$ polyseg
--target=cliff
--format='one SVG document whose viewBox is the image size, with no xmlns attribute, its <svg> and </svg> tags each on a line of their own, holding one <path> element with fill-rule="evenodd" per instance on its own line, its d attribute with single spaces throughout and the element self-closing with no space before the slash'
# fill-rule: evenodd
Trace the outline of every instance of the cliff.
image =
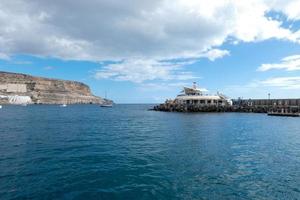
<svg viewBox="0 0 300 200">
<path fill-rule="evenodd" d="M 62 103 L 71 104 L 102 104 L 110 100 L 106 100 L 100 97 L 97 97 L 92 94 L 89 87 L 85 84 L 80 82 L 45 78 L 16 73 L 2 72 L 0 70 L 0 103 L 10 103 L 13 101 L 11 99 L 17 97 L 25 97 L 22 99 L 29 99 L 31 103 L 40 104 L 64 104 Z"/>
</svg>

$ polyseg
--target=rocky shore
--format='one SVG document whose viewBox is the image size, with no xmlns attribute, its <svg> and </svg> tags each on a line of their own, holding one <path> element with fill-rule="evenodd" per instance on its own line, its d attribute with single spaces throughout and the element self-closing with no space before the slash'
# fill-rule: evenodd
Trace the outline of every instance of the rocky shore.
<svg viewBox="0 0 300 200">
<path fill-rule="evenodd" d="M 214 105 L 210 106 L 201 106 L 189 105 L 169 104 L 159 104 L 161 105 L 156 105 L 152 110 L 156 111 L 173 112 L 246 112 L 263 113 L 267 113 L 269 108 L 266 106 L 255 107 L 245 106 L 233 106 L 229 105 L 223 106 L 218 106 Z"/>
<path fill-rule="evenodd" d="M 173 112 L 236 112 L 259 113 L 266 113 L 270 111 L 276 112 L 299 113 L 300 111 L 300 99 L 279 99 L 275 100 L 273 99 L 271 100 L 256 100 L 238 101 L 234 101 L 233 105 L 193 105 L 181 104 L 175 103 L 171 101 L 166 101 L 165 103 L 154 106 L 152 110 L 156 111 Z"/>
<path fill-rule="evenodd" d="M 33 76 L 24 74 L 5 72 L 0 72 L 0 104 L 6 104 L 10 103 L 10 97 L 25 97 L 30 98 L 30 103 L 37 104 L 103 104 L 112 101 L 100 97 L 94 96 L 91 92 L 90 88 L 85 84 L 80 82 L 74 81 L 70 81 L 54 79 L 38 77 Z"/>
</svg>

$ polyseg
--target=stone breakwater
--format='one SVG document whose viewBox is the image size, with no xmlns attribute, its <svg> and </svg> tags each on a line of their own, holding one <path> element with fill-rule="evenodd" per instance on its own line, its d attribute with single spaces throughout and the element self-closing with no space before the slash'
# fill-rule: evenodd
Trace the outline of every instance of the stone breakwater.
<svg viewBox="0 0 300 200">
<path fill-rule="evenodd" d="M 91 92 L 90 88 L 86 84 L 79 82 L 37 77 L 32 76 L 24 74 L 4 72 L 0 72 L 0 103 L 3 104 L 10 103 L 8 100 L 15 96 L 18 97 L 30 97 L 31 103 L 38 104 L 98 104 L 102 104 L 107 102 L 111 100 L 104 99 L 100 97 L 94 96 Z"/>
<path fill-rule="evenodd" d="M 270 111 L 275 112 L 298 113 L 300 112 L 300 99 L 272 99 L 268 100 L 264 99 L 265 100 L 261 99 L 257 100 L 245 100 L 241 101 L 239 100 L 234 100 L 232 105 L 195 105 L 181 104 L 175 103 L 171 101 L 166 101 L 165 103 L 154 106 L 151 110 L 169 112 L 243 112 L 262 113 L 266 113 Z"/>
<path fill-rule="evenodd" d="M 201 106 L 189 105 L 163 104 L 159 104 L 161 105 L 156 105 L 152 110 L 158 111 L 171 112 L 248 112 L 263 113 L 267 113 L 268 111 L 268 107 L 256 107 L 254 108 L 250 107 L 232 106 L 228 105 L 224 106 Z"/>
</svg>

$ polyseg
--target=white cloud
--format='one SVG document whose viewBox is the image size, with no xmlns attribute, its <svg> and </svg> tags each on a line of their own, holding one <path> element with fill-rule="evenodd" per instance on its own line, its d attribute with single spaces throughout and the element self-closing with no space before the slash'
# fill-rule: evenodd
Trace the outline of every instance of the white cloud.
<svg viewBox="0 0 300 200">
<path fill-rule="evenodd" d="M 272 88 L 277 90 L 278 92 L 278 89 L 289 90 L 299 90 L 300 88 L 300 76 L 290 76 L 286 77 L 276 77 L 268 78 L 264 80 L 254 80 L 249 83 L 245 85 L 235 85 L 227 86 L 225 90 L 225 91 L 230 92 L 234 91 L 236 93 L 243 93 L 248 94 L 248 95 L 252 93 L 254 96 L 257 91 L 264 91 L 266 92 Z"/>
<path fill-rule="evenodd" d="M 0 52 L 0 60 L 6 60 L 6 61 L 10 60 L 10 56 L 9 56 L 6 54 Z"/>
<path fill-rule="evenodd" d="M 300 76 L 296 76 L 294 77 L 279 77 L 271 78 L 261 81 L 260 80 L 258 84 L 261 86 L 270 87 L 278 87 L 282 89 L 292 89 L 292 90 L 296 89 L 300 89 Z"/>
<path fill-rule="evenodd" d="M 177 90 L 186 86 L 191 86 L 191 82 L 163 82 L 159 83 L 144 83 L 140 85 L 139 89 L 143 91 L 168 91 Z M 205 88 L 200 88 L 203 92 L 207 92 L 209 91 Z"/>
<path fill-rule="evenodd" d="M 266 71 L 274 69 L 281 69 L 285 70 L 290 71 L 300 70 L 300 55 L 292 55 L 294 56 L 289 56 L 282 59 L 281 60 L 279 63 L 266 64 L 262 64 L 258 69 L 258 71 Z"/>
<path fill-rule="evenodd" d="M 266 40 L 272 38 L 299 43 L 300 39 L 300 30 L 296 31 L 283 27 L 279 18 L 273 19 L 267 17 L 267 13 L 271 11 L 281 12 L 291 20 L 300 20 L 299 0 L 249 0 L 245 1 L 231 0 L 151 0 L 98 0 L 80 1 L 62 0 L 58 1 L 38 0 L 16 0 L 12 1 L 2 0 L 0 4 L 0 59 L 7 58 L 12 55 L 23 54 L 46 57 L 53 57 L 71 60 L 78 60 L 101 61 L 105 60 L 116 61 L 123 61 L 122 64 L 111 64 L 98 71 L 95 76 L 99 78 L 112 78 L 118 80 L 128 80 L 138 82 L 157 79 L 186 79 L 194 77 L 189 73 L 163 65 L 160 60 L 187 59 L 198 59 L 205 57 L 213 61 L 230 53 L 225 50 L 218 50 L 229 38 L 234 43 L 241 42 L 250 42 Z"/>
<path fill-rule="evenodd" d="M 185 85 L 189 85 L 192 83 L 182 82 L 172 82 L 168 83 L 165 82 L 161 83 L 144 83 L 140 85 L 139 89 L 142 91 L 168 91 L 176 89 L 177 90 L 182 87 L 187 86 Z"/>
<path fill-rule="evenodd" d="M 190 63 L 193 61 L 160 61 L 145 59 L 128 59 L 118 63 L 109 64 L 105 66 L 101 69 L 96 71 L 94 77 L 97 79 L 111 79 L 119 81 L 129 81 L 139 83 L 146 81 L 153 80 L 187 80 L 200 78 L 195 76 L 190 72 L 182 71 L 182 66 Z"/>
<path fill-rule="evenodd" d="M 208 51 L 203 53 L 202 55 L 199 55 L 199 57 L 205 57 L 212 61 L 213 61 L 219 58 L 223 58 L 222 57 L 230 55 L 230 52 L 226 50 L 214 49 L 212 49 Z"/>
<path fill-rule="evenodd" d="M 208 2 L 204 0 L 154 0 L 150 2 L 146 0 L 105 0 L 75 1 L 65 0 L 57 1 L 35 0 L 29 1 L 23 0 L 7 1 L 0 1 L 0 45 L 1 53 L 9 55 L 14 54 L 27 54 L 39 56 L 48 56 L 66 59 L 93 60 L 113 60 L 132 59 L 138 57 L 146 57 L 150 59 L 172 59 L 180 57 L 200 57 L 205 51 L 221 45 L 230 37 L 240 41 L 251 42 L 273 38 L 289 40 L 294 42 L 299 41 L 299 34 L 295 35 L 292 31 L 281 26 L 281 21 L 266 17 L 266 13 L 272 10 L 285 13 L 289 18 L 294 20 L 299 19 L 299 12 L 296 6 L 300 2 L 293 0 L 286 1 L 254 0 L 243 1 L 229 0 L 212 0 Z"/>
<path fill-rule="evenodd" d="M 167 60 L 163 61 L 152 59 L 143 58 L 127 59 L 120 62 L 115 63 L 106 65 L 101 69 L 96 71 L 94 77 L 97 79 L 111 79 L 119 81 L 129 81 L 139 83 L 146 81 L 153 80 L 177 80 L 181 81 L 186 80 L 199 79 L 200 77 L 192 74 L 192 72 L 184 71 L 184 66 L 186 66 L 195 63 L 199 57 L 200 58 L 207 58 L 212 61 L 218 58 L 220 58 L 229 54 L 228 50 L 212 49 L 208 51 L 198 55 L 198 58 L 192 58 L 187 59 L 173 60 Z"/>
<path fill-rule="evenodd" d="M 300 1 L 298 0 L 293 0 L 289 1 L 283 0 L 270 0 L 268 1 L 267 1 L 271 6 L 273 9 L 283 13 L 291 20 L 299 20 L 300 18 Z"/>
<path fill-rule="evenodd" d="M 47 70 L 53 70 L 55 68 L 52 66 L 46 66 L 42 69 L 49 71 Z"/>
<path fill-rule="evenodd" d="M 285 77 L 276 77 L 268 78 L 264 80 L 254 80 L 248 83 L 249 84 L 239 85 L 233 85 L 225 86 L 222 90 L 225 94 L 230 96 L 234 98 L 236 98 L 240 97 L 245 99 L 250 98 L 268 98 L 268 94 L 270 93 L 271 94 L 271 98 L 299 98 L 300 84 L 300 76 L 289 76 Z"/>
</svg>

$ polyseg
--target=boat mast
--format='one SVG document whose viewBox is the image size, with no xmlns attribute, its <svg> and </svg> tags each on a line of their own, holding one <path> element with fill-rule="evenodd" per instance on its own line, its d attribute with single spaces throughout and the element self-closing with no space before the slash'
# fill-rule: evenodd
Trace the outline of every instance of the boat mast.
<svg viewBox="0 0 300 200">
<path fill-rule="evenodd" d="M 193 89 L 197 89 L 197 83 L 195 82 L 193 82 Z"/>
</svg>

